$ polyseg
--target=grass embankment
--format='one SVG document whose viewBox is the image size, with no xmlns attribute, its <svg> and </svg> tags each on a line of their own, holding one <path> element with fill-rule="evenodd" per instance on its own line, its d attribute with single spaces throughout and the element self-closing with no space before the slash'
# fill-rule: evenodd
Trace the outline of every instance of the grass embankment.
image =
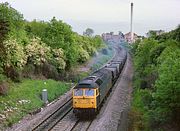
<svg viewBox="0 0 180 131">
<path fill-rule="evenodd" d="M 0 127 L 6 126 L 10 126 L 18 121 L 24 116 L 29 113 L 38 109 L 43 106 L 43 102 L 41 99 L 41 93 L 43 88 L 47 89 L 48 93 L 48 101 L 50 102 L 61 95 L 65 93 L 70 87 L 70 85 L 65 83 L 52 80 L 34 80 L 26 79 L 19 83 L 11 83 L 10 85 L 11 87 L 9 92 L 8 95 L 4 96 L 0 96 Z"/>
</svg>

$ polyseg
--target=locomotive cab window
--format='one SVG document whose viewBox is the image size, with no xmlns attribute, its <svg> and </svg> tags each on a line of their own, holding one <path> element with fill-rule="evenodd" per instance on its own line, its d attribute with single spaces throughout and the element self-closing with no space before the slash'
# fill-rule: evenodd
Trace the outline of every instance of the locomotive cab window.
<svg viewBox="0 0 180 131">
<path fill-rule="evenodd" d="M 94 90 L 95 89 L 85 89 L 85 96 L 94 96 L 94 92 L 95 94 Z"/>
<path fill-rule="evenodd" d="M 81 89 L 75 89 L 74 92 L 74 96 L 83 96 L 83 90 Z"/>
</svg>

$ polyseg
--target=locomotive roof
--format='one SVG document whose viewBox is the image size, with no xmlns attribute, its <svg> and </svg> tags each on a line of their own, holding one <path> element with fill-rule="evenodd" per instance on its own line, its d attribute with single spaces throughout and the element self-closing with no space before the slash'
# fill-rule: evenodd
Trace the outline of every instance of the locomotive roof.
<svg viewBox="0 0 180 131">
<path fill-rule="evenodd" d="M 98 84 L 96 82 L 97 79 L 99 79 L 103 80 L 103 76 L 108 75 L 109 75 L 109 71 L 104 69 L 101 69 L 95 72 L 90 76 L 87 77 L 82 80 L 76 85 L 75 89 L 80 88 L 94 88 L 98 87 Z"/>
<path fill-rule="evenodd" d="M 80 82 L 76 85 L 75 89 L 80 88 L 94 88 L 99 86 L 94 82 L 91 80 L 92 81 L 88 80 L 83 80 L 85 81 Z"/>
<path fill-rule="evenodd" d="M 100 76 L 100 74 L 95 73 L 97 74 L 95 74 L 94 72 L 94 74 L 85 78 L 79 82 L 75 88 L 94 88 L 98 86 L 95 82 Z"/>
</svg>

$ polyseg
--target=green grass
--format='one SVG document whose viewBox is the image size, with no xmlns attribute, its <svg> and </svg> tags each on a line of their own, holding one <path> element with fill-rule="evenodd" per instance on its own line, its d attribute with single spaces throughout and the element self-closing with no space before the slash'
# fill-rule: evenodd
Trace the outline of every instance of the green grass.
<svg viewBox="0 0 180 131">
<path fill-rule="evenodd" d="M 26 79 L 19 83 L 11 83 L 10 86 L 11 86 L 8 95 L 4 96 L 0 96 L 0 122 L 2 125 L 0 124 L 0 127 L 3 126 L 9 126 L 15 123 L 22 118 L 22 117 L 31 112 L 34 111 L 43 106 L 43 102 L 41 99 L 41 95 L 42 89 L 47 89 L 48 93 L 48 101 L 50 102 L 53 100 L 66 92 L 70 89 L 70 85 L 68 84 L 52 80 L 36 80 Z"/>
</svg>

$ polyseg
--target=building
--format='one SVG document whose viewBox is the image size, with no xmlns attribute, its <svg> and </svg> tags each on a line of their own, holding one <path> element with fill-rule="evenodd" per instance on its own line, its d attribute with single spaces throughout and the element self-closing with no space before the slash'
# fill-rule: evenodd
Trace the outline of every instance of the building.
<svg viewBox="0 0 180 131">
<path fill-rule="evenodd" d="M 114 32 L 107 33 L 103 33 L 102 35 L 102 39 L 107 42 L 119 43 L 124 41 L 124 34 L 123 33 L 119 31 L 119 33 L 115 35 Z"/>
<path fill-rule="evenodd" d="M 128 32 L 128 33 L 124 35 L 125 41 L 129 43 L 133 43 L 134 42 L 138 39 L 139 39 L 138 35 L 134 33 L 133 34 L 133 40 L 131 42 L 131 32 Z"/>
</svg>

